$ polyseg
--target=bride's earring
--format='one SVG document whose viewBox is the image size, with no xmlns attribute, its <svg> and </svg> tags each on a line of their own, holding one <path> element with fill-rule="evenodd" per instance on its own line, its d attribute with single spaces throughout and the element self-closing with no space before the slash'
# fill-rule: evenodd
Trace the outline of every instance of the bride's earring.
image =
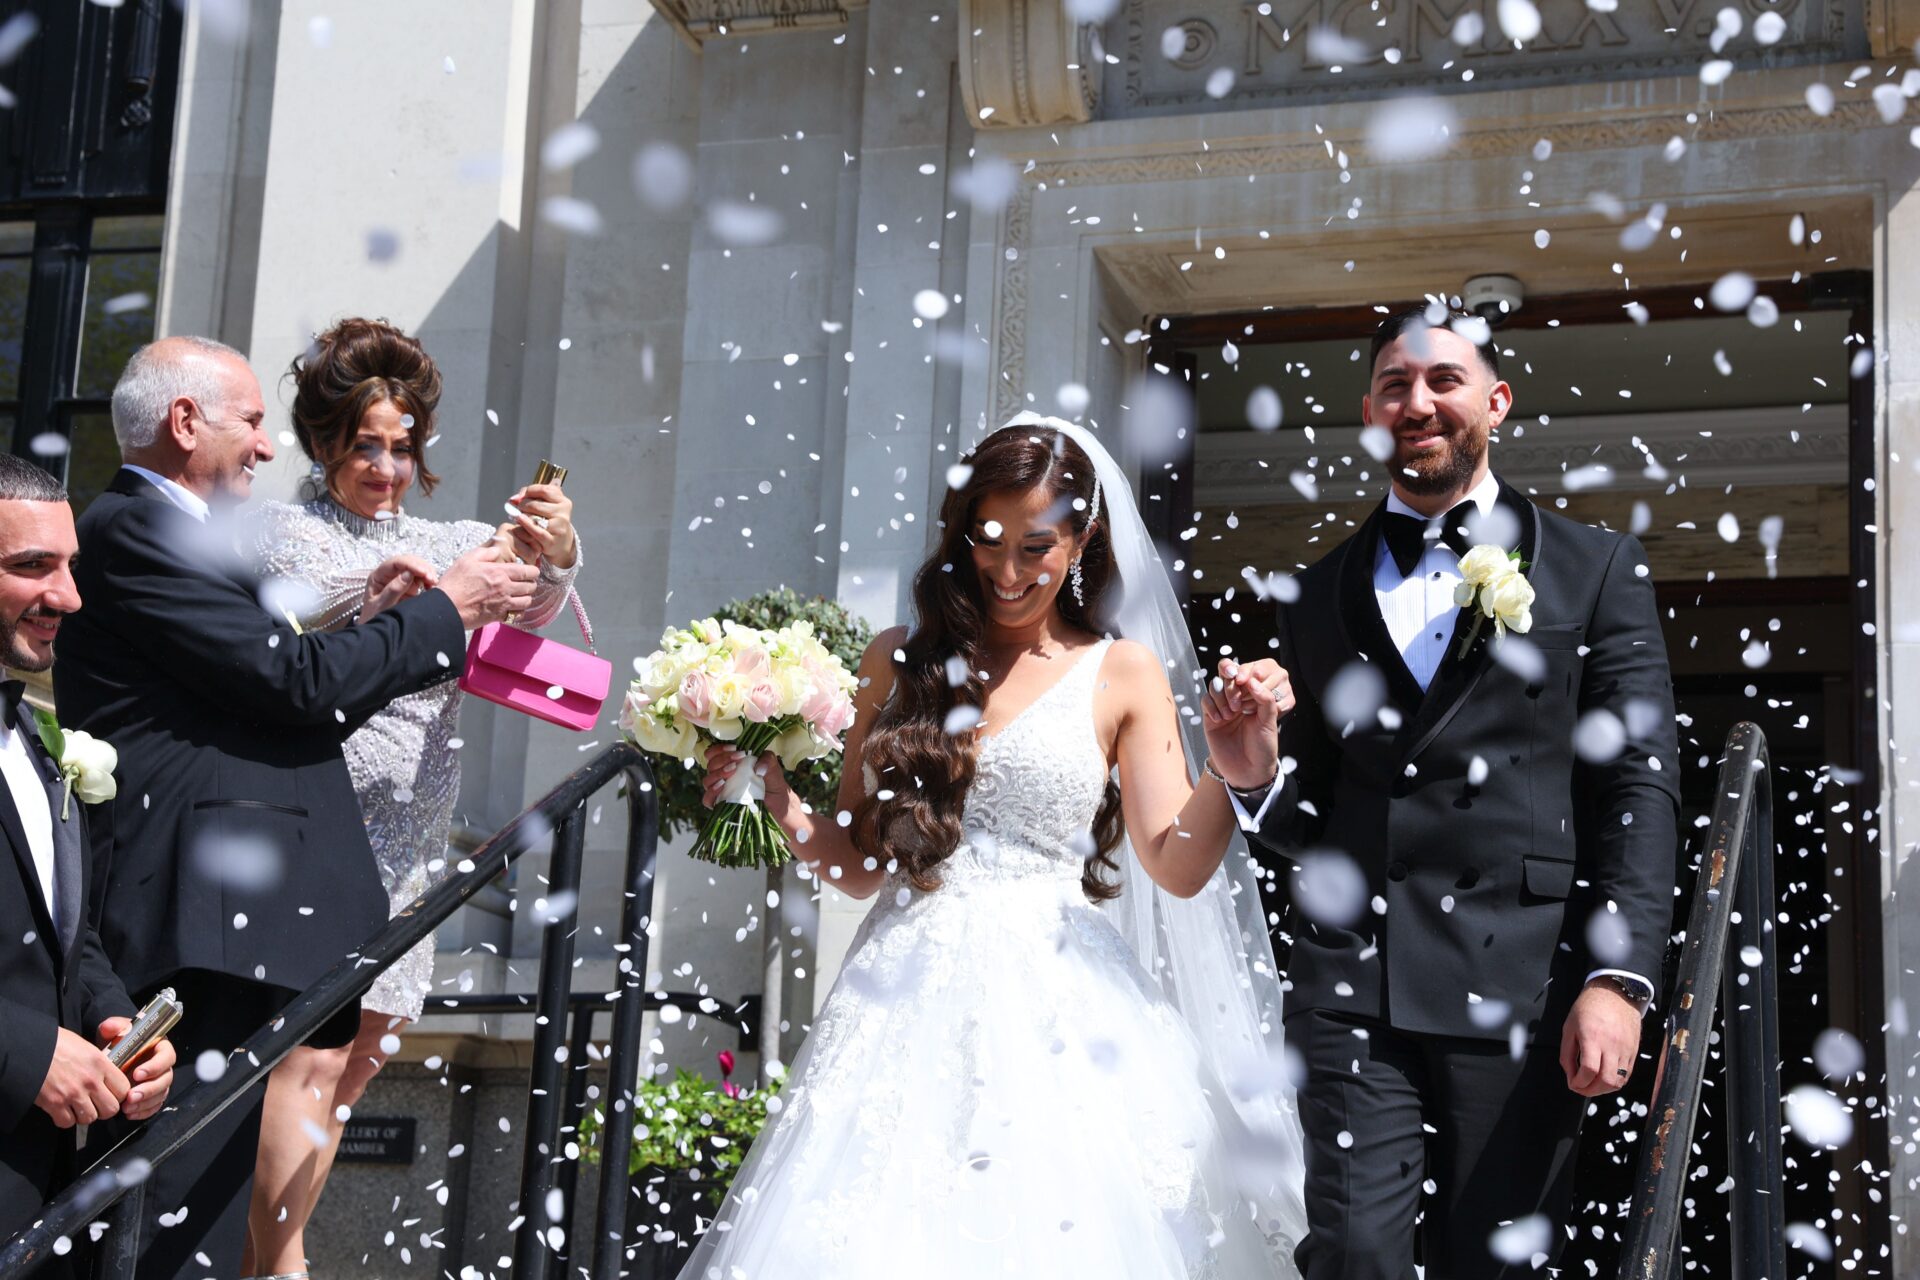
<svg viewBox="0 0 1920 1280">
<path fill-rule="evenodd" d="M 1077 605 L 1084 607 L 1083 584 L 1080 558 L 1076 557 L 1070 564 L 1069 579 L 1070 588 Z"/>
</svg>

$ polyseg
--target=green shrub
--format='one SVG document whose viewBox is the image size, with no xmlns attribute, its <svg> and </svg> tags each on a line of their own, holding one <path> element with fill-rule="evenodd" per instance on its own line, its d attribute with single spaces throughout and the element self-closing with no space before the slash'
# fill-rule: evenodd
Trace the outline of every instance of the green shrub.
<svg viewBox="0 0 1920 1280">
<path fill-rule="evenodd" d="M 770 1117 L 769 1102 L 778 1095 L 779 1084 L 753 1089 L 742 1088 L 733 1097 L 707 1079 L 681 1069 L 669 1083 L 646 1078 L 635 1089 L 632 1112 L 634 1136 L 628 1163 L 630 1172 L 637 1176 L 649 1170 L 677 1171 L 708 1185 L 702 1191 L 711 1209 L 717 1209 L 752 1144 Z M 603 1107 L 595 1105 L 582 1120 L 579 1132 L 580 1147 L 589 1163 L 599 1164 L 605 1119 Z"/>
</svg>

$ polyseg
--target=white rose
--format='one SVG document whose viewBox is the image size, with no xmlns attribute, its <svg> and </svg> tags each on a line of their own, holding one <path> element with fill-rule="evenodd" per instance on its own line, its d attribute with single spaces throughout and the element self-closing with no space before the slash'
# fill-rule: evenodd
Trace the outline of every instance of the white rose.
<svg viewBox="0 0 1920 1280">
<path fill-rule="evenodd" d="M 117 793 L 117 784 L 113 776 L 117 763 L 117 752 L 111 744 L 80 730 L 65 730 L 60 766 L 61 774 L 70 781 L 74 792 L 84 803 L 95 804 L 113 799 Z"/>
<path fill-rule="evenodd" d="M 1465 583 L 1477 588 L 1485 585 L 1506 573 L 1514 572 L 1512 560 L 1506 551 L 1492 544 L 1482 544 L 1474 547 L 1460 560 L 1459 569 Z"/>
<path fill-rule="evenodd" d="M 1495 620 L 1496 628 L 1503 634 L 1507 629 L 1524 635 L 1531 627 L 1530 607 L 1535 598 L 1535 591 L 1525 577 L 1518 570 L 1513 570 L 1489 582 L 1482 595 L 1482 607 L 1484 612 Z"/>
<path fill-rule="evenodd" d="M 658 711 L 647 711 L 628 717 L 623 715 L 622 727 L 642 750 L 679 759 L 683 759 L 698 755 L 698 737 L 692 727 Z"/>
<path fill-rule="evenodd" d="M 735 719 L 742 714 L 751 682 L 730 669 L 722 673 L 714 674 L 710 681 L 714 719 Z"/>
<path fill-rule="evenodd" d="M 803 667 L 795 665 L 781 667 L 774 678 L 779 694 L 778 715 L 782 717 L 797 715 L 811 693 L 812 683 L 810 673 Z"/>
<path fill-rule="evenodd" d="M 776 754 L 785 770 L 792 771 L 807 761 L 821 757 L 828 752 L 818 743 L 804 725 L 798 725 L 780 736 L 771 748 Z"/>
</svg>

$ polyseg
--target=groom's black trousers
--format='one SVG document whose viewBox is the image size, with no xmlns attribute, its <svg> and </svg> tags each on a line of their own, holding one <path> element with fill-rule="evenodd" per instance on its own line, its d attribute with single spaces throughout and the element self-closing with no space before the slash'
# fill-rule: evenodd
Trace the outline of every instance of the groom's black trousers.
<svg viewBox="0 0 1920 1280">
<path fill-rule="evenodd" d="M 1427 1280 L 1512 1280 L 1539 1275 L 1525 1258 L 1507 1265 L 1489 1250 L 1489 1239 L 1501 1225 L 1541 1213 L 1553 1224 L 1542 1250 L 1553 1260 L 1564 1244 L 1572 1196 L 1572 1154 L 1587 1100 L 1571 1092 L 1557 1060 L 1560 1035 L 1542 1037 L 1515 1062 L 1505 1042 L 1400 1032 L 1370 1020 L 1309 1008 L 1285 1019 L 1288 1042 L 1311 1065 L 1298 1097 L 1306 1140 L 1308 1237 L 1295 1252 L 1305 1280 L 1414 1280 L 1416 1229 Z M 1417 1228 L 1425 1180 L 1434 1185 Z"/>
</svg>

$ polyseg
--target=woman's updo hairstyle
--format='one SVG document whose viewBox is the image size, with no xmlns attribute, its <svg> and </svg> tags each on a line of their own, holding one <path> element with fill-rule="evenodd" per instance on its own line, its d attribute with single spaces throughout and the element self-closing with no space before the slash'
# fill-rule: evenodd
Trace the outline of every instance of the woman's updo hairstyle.
<svg viewBox="0 0 1920 1280">
<path fill-rule="evenodd" d="M 893 691 L 864 743 L 864 764 L 875 771 L 879 787 L 854 810 L 851 834 L 856 849 L 883 862 L 894 858 L 916 888 L 928 892 L 941 884 L 940 865 L 964 839 L 962 818 L 966 797 L 975 777 L 979 742 L 965 713 L 954 723 L 969 726 L 950 732 L 948 715 L 957 707 L 984 708 L 986 604 L 969 551 L 979 503 L 987 494 L 1041 491 L 1052 501 L 1051 519 L 1067 522 L 1080 547 L 1081 600 L 1063 583 L 1054 606 L 1067 625 L 1098 635 L 1104 631 L 1106 597 L 1117 578 L 1092 461 L 1070 436 L 1049 427 L 1007 427 L 988 436 L 952 475 L 961 482 L 948 490 L 940 511 L 937 542 L 915 576 L 912 589 L 914 623 L 896 667 Z M 1090 833 L 1092 846 L 1083 870 L 1082 889 L 1091 900 L 1112 898 L 1120 887 L 1101 873 L 1118 869 L 1111 855 L 1125 833 L 1118 789 L 1110 780 Z"/>
<path fill-rule="evenodd" d="M 308 351 L 293 361 L 288 373 L 297 387 L 290 414 L 297 441 L 308 457 L 323 470 L 329 491 L 333 473 L 347 459 L 366 411 L 378 402 L 389 401 L 412 422 L 408 432 L 414 450 L 414 477 L 423 495 L 431 495 L 439 479 L 426 464 L 426 443 L 431 437 L 443 382 L 434 362 L 416 339 L 382 320 L 355 318 L 344 319 L 316 337 Z"/>
</svg>

